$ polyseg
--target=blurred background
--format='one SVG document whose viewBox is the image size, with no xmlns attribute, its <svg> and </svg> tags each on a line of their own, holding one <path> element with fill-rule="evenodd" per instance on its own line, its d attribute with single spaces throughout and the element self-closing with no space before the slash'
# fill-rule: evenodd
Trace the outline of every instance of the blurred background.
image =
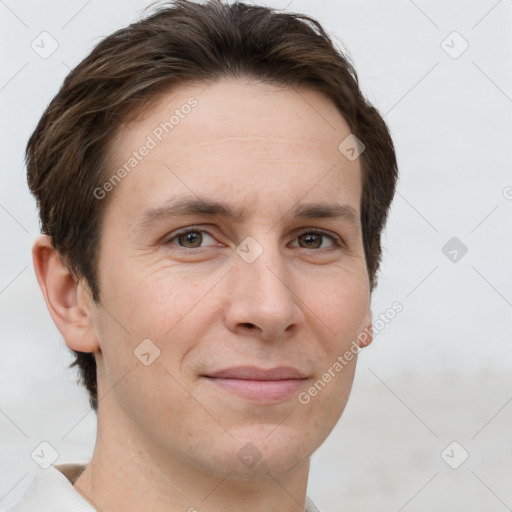
<svg viewBox="0 0 512 512">
<path fill-rule="evenodd" d="M 360 1 L 336 0 L 269 0 L 255 3 L 314 16 L 348 53 L 355 63 L 363 91 L 386 118 L 396 145 L 400 174 L 398 189 L 383 238 L 384 252 L 378 287 L 371 300 L 375 321 L 398 300 L 404 309 L 381 327 L 372 345 L 361 353 L 352 395 L 340 422 L 312 459 L 308 493 L 323 511 L 512 511 L 512 143 L 512 2 L 508 0 L 455 1 L 427 0 Z M 39 469 L 30 455 L 43 440 L 55 447 L 60 455 L 56 463 L 90 459 L 95 441 L 96 416 L 90 410 L 86 392 L 76 384 L 76 370 L 67 368 L 72 358 L 46 308 L 32 268 L 31 247 L 40 230 L 35 202 L 28 191 L 23 158 L 25 145 L 44 110 L 67 74 L 103 37 L 137 19 L 149 1 L 93 0 L 54 1 L 0 0 L 1 65 L 0 70 L 1 139 L 0 214 L 1 237 L 0 260 L 0 509 L 17 502 Z"/>
</svg>

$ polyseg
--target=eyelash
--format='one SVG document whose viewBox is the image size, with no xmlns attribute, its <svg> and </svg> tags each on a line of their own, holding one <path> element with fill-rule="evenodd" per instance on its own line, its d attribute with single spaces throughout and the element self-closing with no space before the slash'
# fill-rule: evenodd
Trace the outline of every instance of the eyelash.
<svg viewBox="0 0 512 512">
<path fill-rule="evenodd" d="M 301 235 L 306 234 L 320 235 L 331 239 L 335 246 L 342 248 L 345 246 L 344 242 L 338 237 L 332 234 L 317 228 L 311 228 L 311 230 L 306 230 L 297 234 L 296 239 Z M 164 245 L 173 245 L 172 241 L 182 235 L 193 232 L 205 233 L 214 238 L 207 230 L 189 227 L 171 234 L 173 235 L 168 237 L 164 240 Z M 177 247 L 191 253 L 206 248 L 204 247 L 188 248 L 176 244 Z M 323 251 L 328 250 L 333 248 L 315 249 L 314 248 L 310 250 Z"/>
</svg>

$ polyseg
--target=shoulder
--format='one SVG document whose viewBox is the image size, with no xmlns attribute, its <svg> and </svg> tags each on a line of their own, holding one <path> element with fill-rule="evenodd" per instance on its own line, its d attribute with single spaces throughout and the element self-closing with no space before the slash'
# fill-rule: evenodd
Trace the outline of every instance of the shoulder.
<svg viewBox="0 0 512 512">
<path fill-rule="evenodd" d="M 53 465 L 46 469 L 39 469 L 32 481 L 30 483 L 21 501 L 8 509 L 1 509 L 0 512 L 95 512 L 95 510 L 74 488 L 72 482 L 76 477 L 84 468 L 87 463 L 70 463 L 53 466 Z"/>
<path fill-rule="evenodd" d="M 306 502 L 305 504 L 306 508 L 306 512 L 323 512 L 322 510 L 317 507 L 309 497 L 306 497 Z"/>
</svg>

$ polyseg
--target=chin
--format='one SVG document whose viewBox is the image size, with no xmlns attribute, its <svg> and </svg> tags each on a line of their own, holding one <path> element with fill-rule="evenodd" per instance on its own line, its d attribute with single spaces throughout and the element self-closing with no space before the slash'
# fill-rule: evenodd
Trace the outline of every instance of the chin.
<svg viewBox="0 0 512 512">
<path fill-rule="evenodd" d="M 265 429 L 245 428 L 232 433 L 234 438 L 230 441 L 231 449 L 224 450 L 222 455 L 218 454 L 222 459 L 222 463 L 233 473 L 232 477 L 236 474 L 240 479 L 253 478 L 259 476 L 268 478 L 270 473 L 273 477 L 283 476 L 296 470 L 305 463 L 325 438 L 327 434 L 323 436 L 318 431 L 314 436 L 311 432 L 312 426 L 306 431 L 306 425 L 296 425 L 292 426 L 278 425 L 271 427 L 267 425 Z"/>
</svg>

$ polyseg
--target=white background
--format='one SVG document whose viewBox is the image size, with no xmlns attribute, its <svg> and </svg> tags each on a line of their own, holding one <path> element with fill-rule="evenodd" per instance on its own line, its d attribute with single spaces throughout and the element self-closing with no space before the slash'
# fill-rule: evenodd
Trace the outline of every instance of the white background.
<svg viewBox="0 0 512 512">
<path fill-rule="evenodd" d="M 512 1 L 372 0 L 355 1 L 269 0 L 266 5 L 312 15 L 348 49 L 357 69 L 363 91 L 386 118 L 396 145 L 400 174 L 398 189 L 383 240 L 384 260 L 372 304 L 375 319 L 395 301 L 403 303 L 403 311 L 378 334 L 373 344 L 361 354 L 353 392 L 345 413 L 330 437 L 313 456 L 308 493 L 324 511 L 504 511 L 512 508 L 512 343 L 512 205 L 511 140 L 512 136 Z M 148 1 L 0 1 L 0 32 L 2 51 L 0 74 L 1 135 L 0 196 L 0 328 L 1 332 L 0 383 L 0 509 L 18 500 L 38 468 L 29 455 L 43 439 L 57 448 L 60 462 L 88 458 L 94 446 L 95 416 L 89 409 L 86 392 L 75 384 L 76 373 L 67 367 L 72 358 L 47 311 L 33 272 L 30 248 L 40 229 L 34 200 L 28 192 L 23 159 L 26 142 L 47 105 L 68 73 L 103 37 L 135 20 Z M 470 454 L 458 470 L 447 466 L 440 453 L 455 440 Z M 42 31 L 48 31 L 60 46 L 45 60 L 32 50 L 31 43 Z M 457 262 L 450 261 L 440 249 L 455 236 L 469 249 Z M 453 58 L 465 44 L 455 31 L 470 45 L 458 58 Z M 463 453 L 456 447 L 451 460 Z"/>
</svg>

